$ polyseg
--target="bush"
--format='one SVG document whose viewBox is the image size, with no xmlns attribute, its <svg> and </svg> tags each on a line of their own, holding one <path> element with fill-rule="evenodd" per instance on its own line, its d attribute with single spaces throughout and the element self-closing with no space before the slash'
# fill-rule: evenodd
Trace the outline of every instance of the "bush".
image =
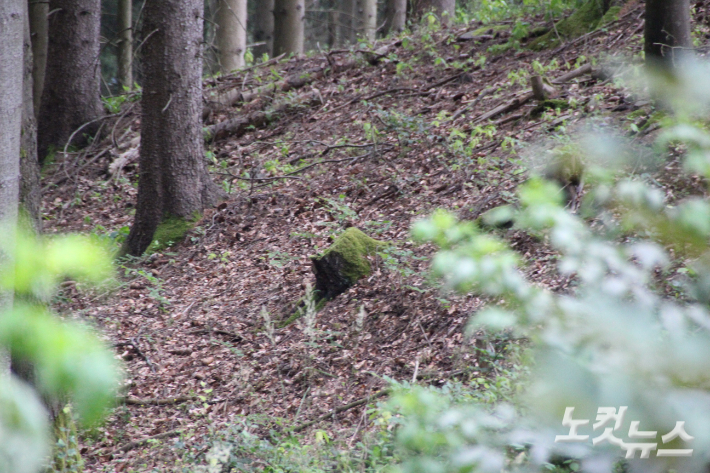
<svg viewBox="0 0 710 473">
<path fill-rule="evenodd" d="M 707 366 L 710 355 L 710 247 L 710 203 L 696 197 L 672 204 L 665 201 L 664 193 L 635 176 L 611 179 L 609 171 L 589 165 L 585 171 L 590 184 L 579 216 L 566 209 L 558 185 L 535 177 L 519 188 L 520 207 L 500 209 L 491 215 L 513 216 L 517 228 L 544 240 L 560 254 L 558 272 L 574 281 L 574 288 L 567 293 L 556 293 L 528 282 L 520 271 L 521 258 L 500 239 L 485 233 L 471 222 L 458 222 L 453 215 L 442 210 L 412 228 L 416 239 L 440 246 L 431 268 L 451 288 L 463 292 L 474 291 L 495 297 L 498 303 L 472 317 L 472 327 L 505 332 L 530 339 L 533 363 L 531 381 L 520 400 L 522 408 L 513 409 L 502 403 L 494 410 L 468 405 L 433 410 L 440 402 L 428 392 L 414 392 L 406 401 L 410 415 L 398 438 L 410 457 L 401 467 L 407 472 L 483 471 L 556 469 L 555 459 L 567 459 L 567 471 L 579 468 L 586 472 L 610 472 L 622 462 L 632 471 L 705 471 L 710 461 L 710 375 Z M 676 125 L 660 135 L 658 147 L 664 151 L 670 143 L 686 147 L 685 169 L 710 179 L 710 133 L 693 122 L 692 110 L 676 109 Z M 664 91 L 708 88 L 706 66 L 698 76 L 680 72 Z M 558 435 L 569 435 L 572 420 L 590 420 L 579 427 L 579 435 L 590 435 L 584 442 L 556 442 Z M 693 449 L 689 456 L 656 456 L 661 449 Z M 618 424 L 612 416 L 605 419 L 605 408 L 620 412 L 628 407 Z M 643 459 L 636 443 L 656 444 Z M 591 440 L 604 433 L 618 437 L 593 445 Z M 676 430 L 682 421 L 688 436 L 664 436 Z M 631 428 L 650 432 L 644 437 L 631 438 Z M 710 101 L 701 95 L 703 107 L 694 110 L 705 112 Z"/>
</svg>

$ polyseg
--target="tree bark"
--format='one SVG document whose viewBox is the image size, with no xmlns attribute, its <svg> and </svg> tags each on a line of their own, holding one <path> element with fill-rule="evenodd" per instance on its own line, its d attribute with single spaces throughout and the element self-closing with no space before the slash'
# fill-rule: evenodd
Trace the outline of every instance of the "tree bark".
<svg viewBox="0 0 710 473">
<path fill-rule="evenodd" d="M 122 250 L 123 254 L 140 255 L 149 247 L 159 223 L 168 217 L 190 219 L 207 207 L 215 204 L 223 194 L 211 180 L 204 159 L 201 120 L 202 94 L 201 90 L 202 56 L 201 46 L 203 29 L 202 12 L 202 0 L 153 0 L 145 4 L 142 36 L 148 38 L 143 45 L 143 84 L 141 130 L 141 144 L 139 162 L 139 186 L 135 220 Z"/>
<path fill-rule="evenodd" d="M 647 0 L 645 14 L 645 43 L 644 48 L 647 64 L 671 66 L 684 56 L 689 55 L 692 44 L 690 25 L 690 9 L 689 0 Z"/>
<path fill-rule="evenodd" d="M 51 146 L 64 146 L 73 132 L 81 126 L 99 118 L 102 113 L 99 85 L 100 75 L 99 52 L 100 0 L 49 0 L 50 11 L 48 31 L 49 35 L 47 62 L 45 80 L 38 119 L 38 157 L 42 164 Z M 93 134 L 98 129 L 98 123 L 86 126 L 78 135 L 76 144 L 80 145 L 86 142 L 85 136 Z"/>
<path fill-rule="evenodd" d="M 118 22 L 120 41 L 118 47 L 118 79 L 122 87 L 131 91 L 133 84 L 133 74 L 132 70 L 133 52 L 132 0 L 118 0 Z"/>
<path fill-rule="evenodd" d="M 377 29 L 377 4 L 376 0 L 356 0 L 356 16 L 357 32 L 358 36 L 372 42 L 373 40 L 374 42 Z"/>
<path fill-rule="evenodd" d="M 257 0 L 255 19 L 256 28 L 254 34 L 254 39 L 256 43 L 264 42 L 266 44 L 255 47 L 254 52 L 255 57 L 260 57 L 266 54 L 273 57 L 274 23 L 274 0 Z"/>
<path fill-rule="evenodd" d="M 0 224 L 4 226 L 0 232 L 0 270 L 8 263 L 8 259 L 13 250 L 18 207 L 19 183 L 20 140 L 22 119 L 23 41 L 24 0 L 4 0 L 0 5 L 0 45 L 0 118 Z M 0 289 L 0 314 L 11 307 L 13 303 L 13 292 Z M 9 366 L 6 354 L 0 350 L 0 378 L 8 373 Z"/>
<path fill-rule="evenodd" d="M 387 0 L 385 14 L 385 25 L 384 29 L 386 34 L 396 34 L 402 32 L 406 25 L 406 10 L 407 0 Z"/>
<path fill-rule="evenodd" d="M 33 79 L 34 72 L 33 63 L 33 45 L 31 40 L 30 23 L 30 15 L 26 15 L 24 22 L 24 57 L 23 61 L 22 116 L 20 163 L 20 173 L 21 177 L 19 195 L 19 201 L 24 211 L 25 222 L 30 229 L 37 233 L 41 233 L 42 224 L 41 215 L 41 197 L 40 170 L 37 158 L 37 128 L 33 98 L 34 94 Z"/>
<path fill-rule="evenodd" d="M 455 14 L 456 0 L 418 0 L 415 8 L 416 12 L 416 17 L 421 18 L 421 16 L 431 10 L 443 23 L 448 24 L 452 23 L 455 18 Z"/>
<path fill-rule="evenodd" d="M 356 0 L 342 0 L 342 8 L 339 17 L 339 28 L 340 32 L 339 36 L 341 44 L 345 45 L 349 43 L 354 43 L 356 39 Z"/>
<path fill-rule="evenodd" d="M 303 52 L 304 40 L 304 15 L 305 7 L 304 0 L 275 0 L 274 19 L 275 19 L 274 38 L 274 55 L 294 53 L 299 54 Z"/>
<path fill-rule="evenodd" d="M 29 4 L 29 17 L 32 48 L 33 67 L 32 72 L 34 113 L 36 118 L 38 116 L 44 81 L 47 57 L 48 39 L 48 17 L 49 7 L 48 2 L 28 0 Z"/>
<path fill-rule="evenodd" d="M 246 28 L 247 24 L 247 0 L 220 0 L 218 4 L 216 19 L 217 24 L 216 39 L 219 52 L 219 59 L 220 69 L 222 73 L 227 73 L 244 66 L 244 54 L 246 50 L 247 42 Z"/>
<path fill-rule="evenodd" d="M 331 49 L 337 47 L 338 39 L 338 25 L 340 18 L 339 11 L 334 8 L 328 12 L 328 17 L 327 44 Z"/>
</svg>

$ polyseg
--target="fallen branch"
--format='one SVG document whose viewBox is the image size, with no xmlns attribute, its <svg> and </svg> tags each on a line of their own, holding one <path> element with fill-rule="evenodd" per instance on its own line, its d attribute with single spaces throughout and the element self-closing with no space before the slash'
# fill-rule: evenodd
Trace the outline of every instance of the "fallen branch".
<svg viewBox="0 0 710 473">
<path fill-rule="evenodd" d="M 509 112 L 518 108 L 519 108 L 530 100 L 533 96 L 533 92 L 527 92 L 520 96 L 514 98 L 508 102 L 504 104 L 500 105 L 492 110 L 481 115 L 472 122 L 475 124 L 493 118 L 498 115 Z"/>
<path fill-rule="evenodd" d="M 144 399 L 132 397 L 119 398 L 119 403 L 130 405 L 171 405 L 200 400 L 198 396 L 180 396 L 173 398 L 148 398 Z"/>
<path fill-rule="evenodd" d="M 176 430 L 174 431 L 166 432 L 149 437 L 136 441 L 130 442 L 122 446 L 117 448 L 109 453 L 110 456 L 113 456 L 119 453 L 124 453 L 136 448 L 140 447 L 148 443 L 152 440 L 157 440 L 169 438 L 178 436 L 182 434 L 183 430 Z"/>
<path fill-rule="evenodd" d="M 562 84 L 567 82 L 578 77 L 588 73 L 592 73 L 593 69 L 591 64 L 588 63 L 582 66 L 581 66 L 576 69 L 565 74 L 551 81 L 552 84 Z"/>
<path fill-rule="evenodd" d="M 451 118 L 451 122 L 455 120 L 469 109 L 475 107 L 480 101 L 484 97 L 497 89 L 496 87 L 488 87 L 480 92 L 476 98 L 476 99 L 471 102 L 454 113 Z"/>
<path fill-rule="evenodd" d="M 266 111 L 256 111 L 247 115 L 224 121 L 220 123 L 204 128 L 205 140 L 220 139 L 229 135 L 238 137 L 244 135 L 249 128 L 262 128 L 269 124 L 273 119 L 298 105 L 309 107 L 322 102 L 322 98 L 320 92 L 314 89 L 310 92 L 288 99 L 283 99 L 275 103 L 271 109 Z"/>
<path fill-rule="evenodd" d="M 351 57 L 341 63 L 329 60 L 328 64 L 321 67 L 317 67 L 295 73 L 283 80 L 258 87 L 249 91 L 241 91 L 237 89 L 232 89 L 228 91 L 207 99 L 208 103 L 203 112 L 203 119 L 214 108 L 219 106 L 228 107 L 236 104 L 249 102 L 258 97 L 267 96 L 279 92 L 286 92 L 300 88 L 322 78 L 329 73 L 338 73 L 357 67 L 357 61 L 355 57 Z M 375 55 L 369 61 L 373 66 L 382 58 L 387 56 L 392 45 L 388 45 L 375 51 L 357 51 L 357 53 L 369 53 Z"/>
<path fill-rule="evenodd" d="M 321 421 L 328 419 L 336 414 L 370 402 L 375 399 L 385 396 L 391 393 L 391 389 L 384 389 L 372 395 L 350 403 L 346 405 L 338 407 L 325 414 L 318 417 L 317 418 L 299 425 L 290 430 L 291 433 L 297 433 Z"/>
<path fill-rule="evenodd" d="M 495 108 L 481 115 L 472 122 L 475 124 L 490 119 L 502 114 L 518 109 L 529 101 L 535 95 L 531 90 L 515 97 L 506 103 L 502 104 Z M 551 81 L 552 84 L 561 84 L 569 81 L 582 75 L 593 72 L 592 65 L 588 63 Z"/>
</svg>

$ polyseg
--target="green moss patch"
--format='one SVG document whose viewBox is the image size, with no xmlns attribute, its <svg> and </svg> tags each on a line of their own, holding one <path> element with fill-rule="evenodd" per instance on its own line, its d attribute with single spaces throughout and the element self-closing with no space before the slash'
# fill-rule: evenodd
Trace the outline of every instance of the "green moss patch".
<svg viewBox="0 0 710 473">
<path fill-rule="evenodd" d="M 621 7 L 612 7 L 605 14 L 603 11 L 603 2 L 600 0 L 588 0 L 570 16 L 556 23 L 555 27 L 547 33 L 529 43 L 528 48 L 535 50 L 542 50 L 548 48 L 559 46 L 559 40 L 558 35 L 564 40 L 573 39 L 594 30 L 601 25 L 613 20 L 619 13 Z"/>
<path fill-rule="evenodd" d="M 201 217 L 200 213 L 195 213 L 191 218 L 184 218 L 172 216 L 165 218 L 159 225 L 155 232 L 153 240 L 146 252 L 153 253 L 169 247 L 183 239 L 188 232 L 194 228 Z"/>
<path fill-rule="evenodd" d="M 531 112 L 531 117 L 538 117 L 543 114 L 547 110 L 554 110 L 556 109 L 565 110 L 570 108 L 570 105 L 568 101 L 561 99 L 550 99 L 542 102 L 534 108 Z"/>
<path fill-rule="evenodd" d="M 320 310 L 325 304 L 329 300 L 344 292 L 360 279 L 369 275 L 372 270 L 368 257 L 376 255 L 377 251 L 389 244 L 373 239 L 355 227 L 350 227 L 337 237 L 329 248 L 319 255 L 311 257 L 316 281 L 314 291 L 316 312 Z M 300 299 L 296 302 L 294 312 L 279 324 L 279 327 L 287 326 L 303 316 L 305 307 L 304 300 Z"/>
<path fill-rule="evenodd" d="M 371 268 L 367 256 L 374 256 L 378 248 L 386 244 L 368 236 L 360 230 L 354 227 L 350 227 L 338 237 L 337 237 L 332 245 L 322 255 L 312 258 L 314 261 L 319 260 L 319 261 L 336 255 L 344 261 L 340 272 L 348 281 L 351 285 L 357 282 L 357 280 L 370 274 Z"/>
</svg>

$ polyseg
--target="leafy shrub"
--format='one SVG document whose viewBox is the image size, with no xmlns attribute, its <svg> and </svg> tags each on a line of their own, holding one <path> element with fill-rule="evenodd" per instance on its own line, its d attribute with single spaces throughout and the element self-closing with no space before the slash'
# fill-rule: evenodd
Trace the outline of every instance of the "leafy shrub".
<svg viewBox="0 0 710 473">
<path fill-rule="evenodd" d="M 415 225 L 412 233 L 419 240 L 440 246 L 431 268 L 449 287 L 462 292 L 475 291 L 496 298 L 497 304 L 473 316 L 470 326 L 510 332 L 531 341 L 534 364 L 530 380 L 520 399 L 522 410 L 500 403 L 494 411 L 474 405 L 448 406 L 446 398 L 418 390 L 402 401 L 410 414 L 398 438 L 410 458 L 402 466 L 405 472 L 484 471 L 539 471 L 544 467 L 556 469 L 552 462 L 588 472 L 611 472 L 622 460 L 630 471 L 705 471 L 710 461 L 710 375 L 706 366 L 710 357 L 710 203 L 697 197 L 670 205 L 661 190 L 633 177 L 612 179 L 608 170 L 590 167 L 586 170 L 592 185 L 586 194 L 581 217 L 565 208 L 562 191 L 556 184 L 535 177 L 519 188 L 520 207 L 498 209 L 489 218 L 513 216 L 517 228 L 543 239 L 560 254 L 558 272 L 575 282 L 569 293 L 558 293 L 528 282 L 521 272 L 522 259 L 496 236 L 488 235 L 471 222 L 461 222 L 444 210 Z M 665 150 L 669 143 L 687 148 L 686 170 L 710 178 L 710 134 L 692 122 L 692 112 L 676 113 L 678 124 L 661 135 L 658 149 Z M 601 408 L 628 406 L 622 423 L 604 426 L 621 441 L 591 443 L 604 429 L 593 429 L 594 419 L 600 420 Z M 592 420 L 578 430 L 590 439 L 576 443 L 555 442 L 556 436 L 570 434 L 570 426 L 561 425 L 565 417 Z M 692 88 L 707 87 L 707 66 L 701 76 L 679 73 L 664 92 L 691 88 L 684 80 L 699 81 Z M 690 456 L 656 456 L 659 449 L 693 449 Z M 676 428 L 683 421 L 689 438 L 661 439 Z M 656 443 L 647 459 L 631 443 Z M 640 431 L 655 431 L 646 438 L 630 438 L 631 420 Z M 665 296 L 664 287 L 675 281 L 675 297 Z M 684 268 L 670 282 L 666 279 L 680 264 Z M 705 111 L 710 101 L 701 95 L 692 106 L 702 99 Z"/>
</svg>

